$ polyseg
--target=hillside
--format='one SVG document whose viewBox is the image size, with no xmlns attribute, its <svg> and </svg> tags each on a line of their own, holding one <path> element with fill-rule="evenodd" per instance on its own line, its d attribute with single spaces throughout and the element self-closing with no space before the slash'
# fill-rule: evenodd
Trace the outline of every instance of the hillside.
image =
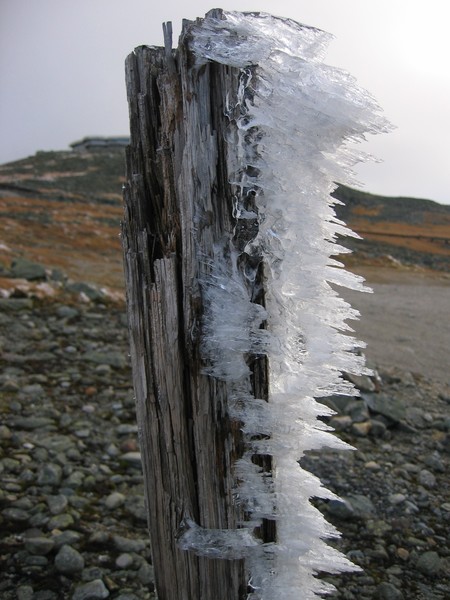
<svg viewBox="0 0 450 600">
<path fill-rule="evenodd" d="M 124 180 L 124 150 L 109 148 L 89 151 L 39 152 L 34 156 L 15 162 L 0 166 L 0 214 L 1 224 L 0 265 L 7 269 L 13 257 L 18 255 L 65 273 L 71 278 L 120 289 L 123 281 L 122 272 L 121 247 L 119 236 L 122 211 L 122 187 Z"/>
<path fill-rule="evenodd" d="M 357 251 L 353 261 L 360 262 L 370 262 L 383 260 L 388 256 L 407 265 L 416 265 L 442 271 L 448 271 L 450 266 L 450 205 L 442 205 L 430 200 L 411 198 L 377 196 L 340 185 L 332 196 L 345 203 L 336 207 L 338 217 L 348 223 L 350 227 L 364 238 L 362 241 L 351 241 L 350 246 Z"/>
<path fill-rule="evenodd" d="M 35 156 L 0 166 L 0 269 L 7 275 L 12 260 L 19 256 L 59 271 L 77 281 L 83 281 L 122 290 L 122 261 L 119 235 L 122 212 L 122 185 L 124 181 L 124 149 L 120 147 L 94 147 L 87 149 L 57 152 L 38 152 Z M 346 204 L 337 208 L 338 215 L 365 239 L 361 241 L 345 240 L 357 252 L 350 257 L 345 256 L 346 262 L 353 267 L 363 265 L 415 265 L 441 271 L 449 271 L 450 249 L 450 206 L 443 206 L 431 201 L 408 198 L 386 198 L 339 186 L 334 195 Z"/>
</svg>

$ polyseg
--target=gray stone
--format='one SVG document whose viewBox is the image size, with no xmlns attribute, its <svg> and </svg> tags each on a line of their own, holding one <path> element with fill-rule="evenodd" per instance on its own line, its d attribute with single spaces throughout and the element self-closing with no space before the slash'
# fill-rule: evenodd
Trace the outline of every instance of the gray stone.
<svg viewBox="0 0 450 600">
<path fill-rule="evenodd" d="M 42 280 L 46 278 L 46 272 L 45 268 L 41 265 L 32 261 L 22 258 L 17 258 L 12 261 L 11 268 L 11 277 L 16 278 L 26 279 L 30 281 L 38 280 Z"/>
<path fill-rule="evenodd" d="M 0 312 L 5 312 L 7 313 L 12 312 L 16 312 L 24 310 L 31 310 L 33 307 L 33 300 L 26 298 L 19 298 L 21 299 L 13 298 L 0 298 Z M 15 360 L 10 362 L 16 362 Z"/>
<path fill-rule="evenodd" d="M 83 538 L 82 534 L 76 531 L 71 530 L 67 530 L 60 533 L 57 533 L 52 536 L 56 549 L 60 548 L 64 545 L 68 545 L 70 546 L 75 544 Z"/>
<path fill-rule="evenodd" d="M 404 596 L 400 590 L 392 584 L 387 582 L 384 582 L 378 585 L 376 589 L 376 593 L 375 597 L 379 600 L 403 600 Z"/>
<path fill-rule="evenodd" d="M 119 435 L 124 435 L 137 434 L 138 432 L 138 426 L 135 424 L 121 424 L 116 427 L 116 433 Z"/>
<path fill-rule="evenodd" d="M 44 395 L 44 389 L 42 385 L 38 383 L 33 383 L 35 384 L 31 384 L 23 386 L 20 390 L 21 393 L 26 395 L 29 396 L 39 397 Z"/>
<path fill-rule="evenodd" d="M 354 518 L 355 512 L 352 506 L 349 502 L 344 499 L 340 500 L 330 500 L 327 504 L 327 512 L 331 515 L 339 519 L 344 520 L 348 520 Z"/>
<path fill-rule="evenodd" d="M 153 566 L 148 563 L 147 561 L 143 561 L 137 573 L 139 581 L 144 585 L 149 585 L 150 583 L 154 583 L 154 570 Z"/>
<path fill-rule="evenodd" d="M 110 593 L 101 579 L 97 579 L 81 585 L 76 588 L 72 598 L 72 600 L 101 600 L 109 597 Z"/>
<path fill-rule="evenodd" d="M 83 354 L 81 358 L 85 361 L 103 365 L 103 364 L 111 366 L 118 369 L 124 369 L 127 365 L 127 360 L 125 354 L 113 350 L 105 352 L 95 351 L 90 351 Z"/>
<path fill-rule="evenodd" d="M 122 553 L 117 557 L 115 562 L 116 566 L 120 569 L 129 569 L 133 564 L 133 556 L 129 553 Z"/>
<path fill-rule="evenodd" d="M 18 587 L 16 591 L 17 596 L 17 600 L 32 600 L 34 592 L 32 587 L 27 585 L 23 585 L 23 586 Z"/>
<path fill-rule="evenodd" d="M 66 496 L 59 494 L 60 495 L 48 496 L 46 497 L 46 501 L 50 511 L 52 515 L 57 515 L 63 513 L 66 509 L 68 505 L 68 500 Z"/>
<path fill-rule="evenodd" d="M 76 317 L 80 314 L 78 310 L 73 307 L 64 305 L 57 308 L 56 313 L 60 318 L 68 319 L 72 319 Z"/>
<path fill-rule="evenodd" d="M 356 494 L 354 495 L 349 495 L 345 497 L 345 500 L 350 503 L 354 511 L 355 516 L 364 519 L 368 518 L 376 513 L 376 509 L 371 500 L 367 497 L 363 495 Z"/>
<path fill-rule="evenodd" d="M 422 469 L 419 474 L 418 476 L 418 480 L 420 484 L 426 488 L 431 489 L 435 487 L 436 485 L 436 478 L 433 473 L 425 469 Z"/>
<path fill-rule="evenodd" d="M 366 405 L 364 401 L 360 400 L 354 400 L 347 405 L 345 411 L 352 419 L 352 421 L 358 423 L 366 421 L 369 419 L 369 413 Z"/>
<path fill-rule="evenodd" d="M 128 452 L 120 456 L 120 460 L 124 461 L 132 466 L 140 468 L 141 466 L 141 456 L 140 452 Z"/>
<path fill-rule="evenodd" d="M 138 553 L 142 551 L 146 548 L 148 544 L 147 540 L 139 539 L 132 539 L 123 537 L 118 535 L 113 535 L 113 542 L 116 548 L 120 552 L 134 552 Z"/>
<path fill-rule="evenodd" d="M 57 486 L 61 483 L 62 475 L 62 469 L 60 465 L 51 463 L 49 463 L 42 466 L 39 472 L 37 480 L 37 484 L 40 486 Z"/>
<path fill-rule="evenodd" d="M 90 284 L 82 282 L 70 282 L 65 285 L 67 291 L 78 294 L 83 294 L 89 299 L 94 301 L 98 301 L 104 299 L 104 293 L 100 290 L 94 286 Z"/>
<path fill-rule="evenodd" d="M 372 426 L 370 432 L 371 436 L 378 438 L 384 438 L 386 434 L 387 430 L 387 428 L 384 422 L 379 419 L 374 419 L 374 417 L 371 421 Z"/>
<path fill-rule="evenodd" d="M 118 492 L 113 492 L 107 497 L 105 501 L 105 505 L 108 509 L 112 510 L 116 509 L 121 506 L 125 503 L 126 497 L 122 494 Z"/>
<path fill-rule="evenodd" d="M 37 537 L 27 537 L 24 542 L 25 548 L 29 553 L 36 555 L 46 555 L 54 549 L 55 543 L 53 539 L 42 536 Z"/>
<path fill-rule="evenodd" d="M 438 574 L 441 569 L 442 564 L 442 560 L 438 553 L 434 551 L 427 551 L 419 557 L 416 566 L 419 571 L 425 575 L 432 577 Z"/>
<path fill-rule="evenodd" d="M 55 423 L 54 419 L 46 417 L 40 417 L 36 416 L 28 417 L 16 416 L 11 420 L 15 429 L 21 429 L 25 430 L 30 431 L 37 429 L 41 430 L 45 428 L 48 432 L 49 427 L 55 429 Z"/>
<path fill-rule="evenodd" d="M 372 428 L 372 424 L 370 420 L 362 422 L 356 422 L 352 424 L 351 431 L 352 434 L 358 437 L 366 437 L 370 432 Z"/>
<path fill-rule="evenodd" d="M 62 514 L 56 515 L 49 520 L 47 524 L 47 528 L 49 531 L 58 530 L 64 530 L 70 528 L 74 523 L 74 519 L 72 515 L 68 513 L 64 513 Z"/>
<path fill-rule="evenodd" d="M 30 516 L 28 512 L 22 509 L 16 508 L 7 508 L 2 511 L 2 515 L 7 521 L 20 523 L 28 520 Z"/>
<path fill-rule="evenodd" d="M 143 522 L 147 523 L 147 511 L 145 503 L 145 499 L 143 495 L 134 495 L 129 497 L 127 495 L 125 506 L 125 510 L 135 518 Z"/>
<path fill-rule="evenodd" d="M 352 418 L 347 415 L 335 415 L 330 420 L 329 425 L 335 429 L 335 431 L 346 431 L 351 427 L 352 423 Z"/>
<path fill-rule="evenodd" d="M 387 396 L 385 393 L 365 393 L 361 395 L 371 411 L 386 417 L 397 423 L 403 421 L 405 418 L 405 408 L 402 402 L 396 397 Z"/>
<path fill-rule="evenodd" d="M 373 392 L 377 389 L 375 385 L 371 378 L 366 375 L 356 375 L 348 373 L 345 373 L 345 378 L 355 385 L 356 388 L 363 392 Z"/>
<path fill-rule="evenodd" d="M 57 571 L 66 575 L 69 575 L 81 572 L 84 567 L 84 557 L 76 550 L 68 545 L 63 545 L 58 552 L 55 558 L 55 567 Z"/>
</svg>

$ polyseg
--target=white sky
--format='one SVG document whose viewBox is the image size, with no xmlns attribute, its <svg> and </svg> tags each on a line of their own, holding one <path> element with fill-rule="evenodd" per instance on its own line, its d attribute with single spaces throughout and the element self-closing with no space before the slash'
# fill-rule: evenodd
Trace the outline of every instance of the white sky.
<svg viewBox="0 0 450 600">
<path fill-rule="evenodd" d="M 194 19 L 214 7 L 210 0 L 192 0 L 185 5 L 178 0 L 0 0 L 0 164 L 33 154 L 38 150 L 67 149 L 69 143 L 88 135 L 128 135 L 128 118 L 124 81 L 124 59 L 133 48 L 141 44 L 162 45 L 162 22 L 172 20 L 177 37 L 183 18 Z M 321 28 L 334 34 L 336 39 L 331 43 L 326 62 L 346 69 L 377 98 L 387 116 L 398 128 L 392 133 L 371 138 L 363 149 L 382 160 L 382 164 L 370 163 L 357 168 L 358 177 L 367 191 L 384 194 L 423 197 L 450 204 L 450 160 L 448 148 L 450 137 L 450 36 L 448 32 L 450 5 L 442 0 L 241 0 L 232 4 L 225 0 L 218 5 L 227 10 L 260 10 L 287 17 Z"/>
</svg>

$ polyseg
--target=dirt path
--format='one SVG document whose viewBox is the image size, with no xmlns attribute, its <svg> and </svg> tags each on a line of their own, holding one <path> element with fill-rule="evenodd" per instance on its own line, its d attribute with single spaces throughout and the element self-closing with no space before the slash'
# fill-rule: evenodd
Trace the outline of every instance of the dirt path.
<svg viewBox="0 0 450 600">
<path fill-rule="evenodd" d="M 369 294 L 342 290 L 342 295 L 356 308 L 360 311 L 362 316 L 360 322 L 353 322 L 357 337 L 367 342 L 366 355 L 369 361 L 384 367 L 395 366 L 413 372 L 450 384 L 450 362 L 449 358 L 450 336 L 450 279 L 448 275 L 374 267 L 366 267 L 353 270 L 364 276 L 375 293 Z"/>
</svg>

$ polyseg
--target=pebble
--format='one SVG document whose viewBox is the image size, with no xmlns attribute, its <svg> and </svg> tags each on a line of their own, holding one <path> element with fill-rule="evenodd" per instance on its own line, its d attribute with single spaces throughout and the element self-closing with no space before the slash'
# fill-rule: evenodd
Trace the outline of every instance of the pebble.
<svg viewBox="0 0 450 600">
<path fill-rule="evenodd" d="M 403 600 L 404 596 L 400 590 L 392 584 L 387 582 L 384 582 L 377 586 L 376 591 L 376 598 L 379 600 Z"/>
<path fill-rule="evenodd" d="M 430 489 L 434 488 L 436 485 L 436 479 L 435 475 L 428 470 L 426 469 L 422 469 L 419 474 L 418 479 L 420 484 L 424 486 L 425 488 Z"/>
<path fill-rule="evenodd" d="M 123 494 L 118 492 L 112 492 L 105 500 L 105 506 L 110 510 L 114 510 L 118 508 L 124 504 L 127 497 Z"/>
<path fill-rule="evenodd" d="M 61 482 L 62 476 L 62 470 L 61 466 L 57 464 L 50 464 L 45 464 L 40 468 L 37 479 L 37 484 L 40 486 L 50 486 L 54 487 L 58 486 Z"/>
<path fill-rule="evenodd" d="M 126 569 L 130 568 L 133 564 L 134 560 L 132 555 L 128 553 L 122 553 L 117 557 L 115 562 L 116 566 L 120 569 Z"/>
<path fill-rule="evenodd" d="M 94 580 L 76 587 L 72 600 L 100 600 L 108 598 L 111 595 L 105 585 L 101 579 L 96 579 Z"/>
<path fill-rule="evenodd" d="M 86 600 L 100 598 L 151 600 L 154 596 L 154 575 L 149 543 L 134 402 L 128 363 L 127 331 L 122 321 L 122 308 L 101 309 L 86 302 L 69 311 L 69 303 L 47 305 L 28 303 L 16 312 L 2 312 L 2 335 L 9 354 L 0 377 L 0 479 L 2 566 L 0 597 L 5 600 Z M 450 455 L 443 426 L 449 406 L 439 395 L 442 389 L 435 383 L 406 377 L 403 384 L 400 371 L 391 383 L 370 378 L 360 384 L 363 399 L 334 396 L 329 402 L 338 413 L 328 421 L 337 431 L 337 435 L 357 448 L 356 452 L 319 451 L 317 460 L 305 461 L 343 501 L 319 502 L 319 507 L 344 535 L 334 542 L 353 561 L 363 567 L 364 573 L 329 577 L 338 588 L 337 599 L 415 598 L 419 589 L 422 599 L 445 600 L 450 588 L 445 533 L 450 522 L 450 499 L 445 482 Z M 386 405 L 407 407 L 406 416 L 384 414 Z M 110 352 L 116 353 L 111 362 L 105 358 Z M 27 348 L 29 340 L 34 344 L 31 354 Z M 363 396 L 367 394 L 374 400 L 369 403 Z"/>
<path fill-rule="evenodd" d="M 440 570 L 442 565 L 442 561 L 438 553 L 434 551 L 427 551 L 421 555 L 417 561 L 416 567 L 419 571 L 425 575 L 432 577 L 438 574 Z"/>
<path fill-rule="evenodd" d="M 57 571 L 67 575 L 71 575 L 82 571 L 84 567 L 85 563 L 83 556 L 76 550 L 72 547 L 67 545 L 63 545 L 58 552 L 55 558 L 54 564 Z"/>
<path fill-rule="evenodd" d="M 30 554 L 41 555 L 46 555 L 50 553 L 53 549 L 55 545 L 55 541 L 51 538 L 46 537 L 42 536 L 38 537 L 27 537 L 24 544 L 26 549 Z"/>
</svg>

